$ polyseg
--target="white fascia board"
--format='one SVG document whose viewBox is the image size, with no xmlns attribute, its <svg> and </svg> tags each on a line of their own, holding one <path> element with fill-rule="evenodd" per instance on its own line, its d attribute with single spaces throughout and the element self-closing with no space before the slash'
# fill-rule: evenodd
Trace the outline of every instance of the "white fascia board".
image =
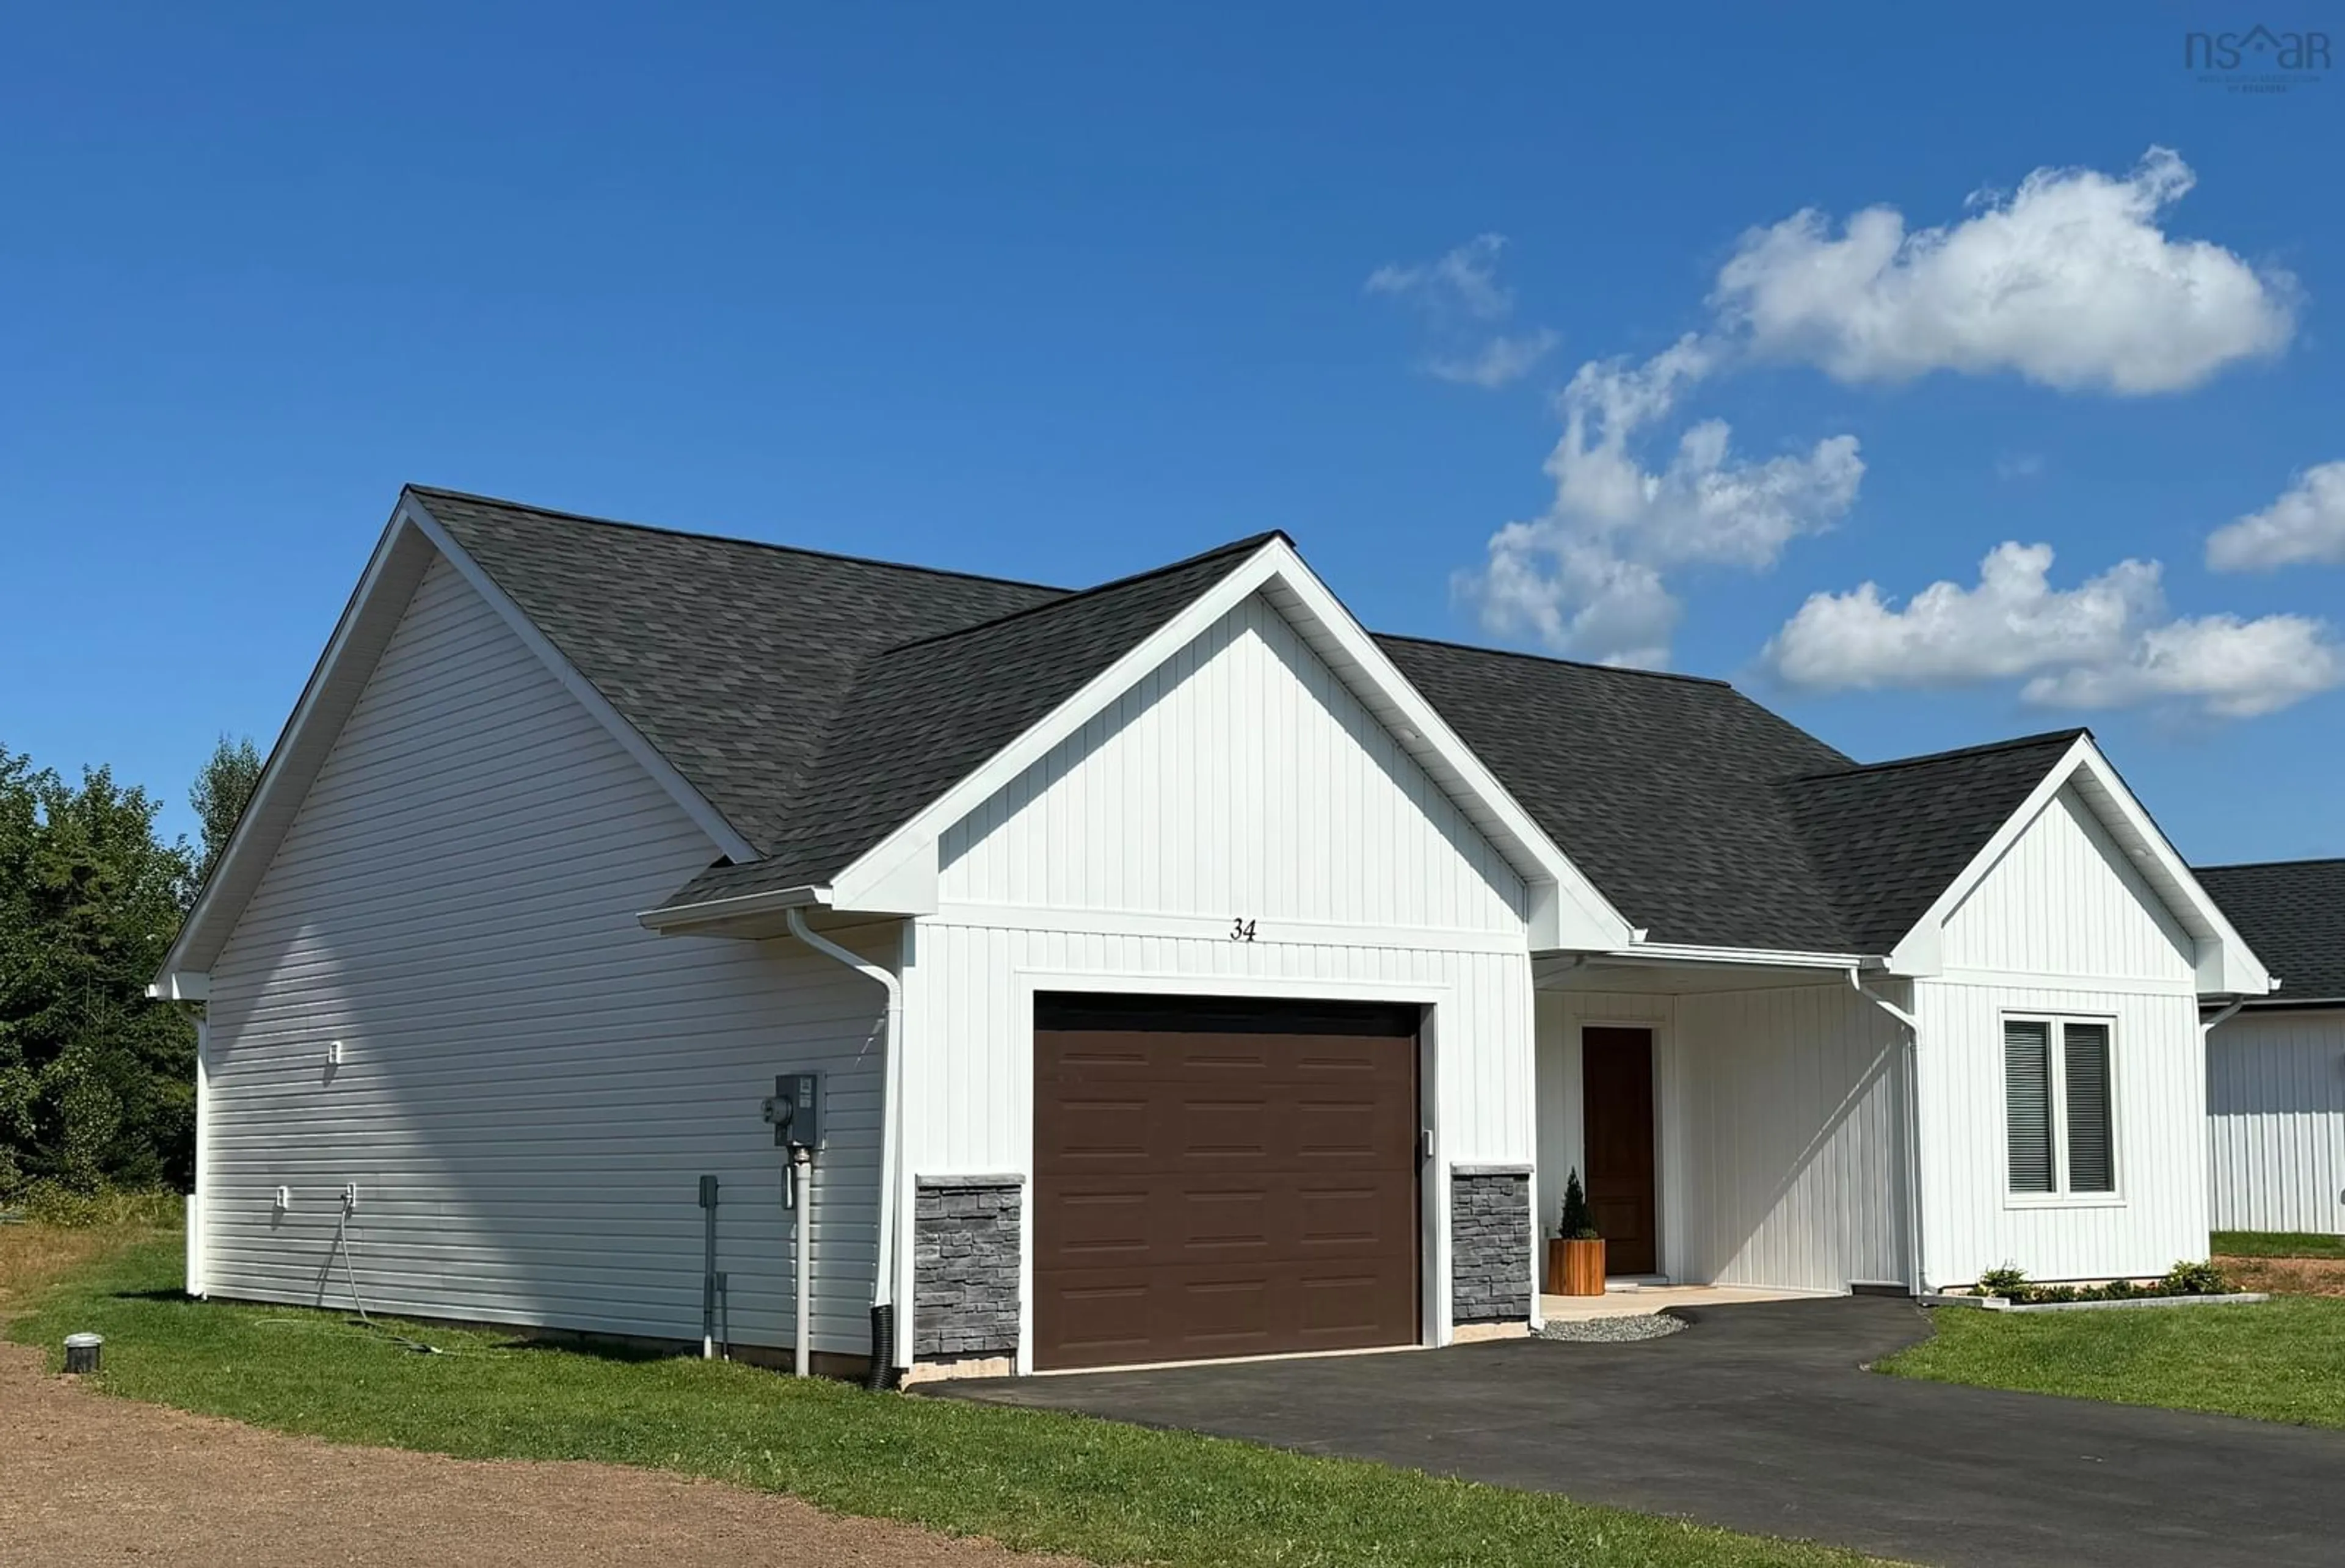
<svg viewBox="0 0 2345 1568">
<path fill-rule="evenodd" d="M 1606 948 L 1628 945 L 1633 928 L 1573 865 L 1284 540 L 1273 539 L 1175 617 L 834 878 L 835 905 L 842 909 L 898 908 L 912 895 L 911 880 L 937 876 L 937 845 L 943 834 L 1247 599 L 1268 589 L 1283 590 L 1282 613 L 1298 609 L 1335 648 L 1417 738 L 1401 742 L 1430 771 L 1455 778 L 1498 830 L 1490 836 L 1528 884 L 1533 908 L 1532 946 Z"/>
<path fill-rule="evenodd" d="M 685 931 L 706 926 L 797 908 L 826 906 L 832 903 L 829 887 L 807 885 L 675 905 L 661 906 L 637 913 L 637 924 L 655 932 Z"/>
<path fill-rule="evenodd" d="M 146 996 L 150 999 L 184 1002 L 203 1002 L 208 1000 L 209 976 L 207 972 L 167 970 L 146 987 Z"/>
<path fill-rule="evenodd" d="M 2096 746 L 2086 740 L 2076 779 L 2080 792 L 2164 900 L 2198 941 L 2198 985 L 2201 995 L 2261 996 L 2278 990 L 2280 983 L 2254 954 L 2179 854 Z"/>
<path fill-rule="evenodd" d="M 2278 986 L 2089 735 L 2078 738 L 1892 952 L 1890 970 L 1898 975 L 1926 976 L 1940 972 L 1940 939 L 1944 922 L 2064 789 L 2073 785 L 2152 887 L 2195 938 L 2198 991 L 2204 995 L 2265 996 Z"/>
<path fill-rule="evenodd" d="M 259 879 L 364 683 L 431 562 L 433 546 L 395 513 L 387 525 L 263 767 L 254 791 L 157 973 L 156 985 L 168 987 L 178 975 L 207 973 Z"/>
<path fill-rule="evenodd" d="M 574 697 L 602 724 L 730 859 L 745 865 L 764 858 L 683 775 L 558 650 L 526 613 L 457 542 L 415 496 L 403 492 L 398 516 L 429 539 Z"/>
</svg>

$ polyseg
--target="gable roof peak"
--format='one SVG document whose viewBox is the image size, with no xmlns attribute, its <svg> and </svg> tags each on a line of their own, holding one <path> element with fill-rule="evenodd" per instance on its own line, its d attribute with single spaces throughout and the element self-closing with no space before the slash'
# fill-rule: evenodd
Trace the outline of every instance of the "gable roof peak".
<svg viewBox="0 0 2345 1568">
<path fill-rule="evenodd" d="M 1294 547 L 1292 539 L 1282 531 L 1270 531 L 1217 545 L 1179 560 L 1030 604 L 975 625 L 942 631 L 890 646 L 886 652 L 891 654 L 959 637 L 994 631 L 1007 622 L 1026 617 L 1069 609 L 1091 600 L 1177 574 L 1228 558 L 1250 556 L 1274 541 Z"/>
<path fill-rule="evenodd" d="M 2089 728 L 2077 726 L 1961 747 L 1862 764 L 1854 763 L 1843 768 L 1794 775 L 1782 781 L 1787 784 L 1831 780 L 1853 773 L 1880 773 L 1900 768 L 1927 765 L 1986 756 L 2007 752 L 2073 744 L 2078 738 L 2093 738 Z"/>
</svg>

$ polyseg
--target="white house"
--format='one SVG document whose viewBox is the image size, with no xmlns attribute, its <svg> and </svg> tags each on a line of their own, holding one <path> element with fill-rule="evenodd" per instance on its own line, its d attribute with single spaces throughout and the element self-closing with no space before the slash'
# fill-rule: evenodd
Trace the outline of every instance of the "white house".
<svg viewBox="0 0 2345 1568">
<path fill-rule="evenodd" d="M 765 1104 L 782 1075 L 823 1074 L 806 1274 L 814 1352 L 945 1370 L 1048 1368 L 1455 1340 L 1536 1320 L 1534 1240 L 1578 1166 L 1623 1271 L 1819 1290 L 1947 1286 L 2008 1261 L 2045 1279 L 2150 1274 L 2206 1249 L 2203 1004 L 2266 995 L 2267 972 L 2082 731 L 1862 766 L 1721 684 L 1367 633 L 1278 534 L 1079 592 L 595 521 L 438 491 L 407 490 L 156 990 L 207 1002 L 188 1288 L 228 1298 L 342 1302 L 410 1314 L 693 1340 L 712 1313 L 737 1344 L 793 1345 L 798 1229 Z"/>
<path fill-rule="evenodd" d="M 2287 977 L 2284 990 L 2224 1012 L 2208 1037 L 2208 1100 L 2214 1224 L 2218 1229 L 2345 1233 L 2345 859 L 2200 867 L 2198 874 L 2239 930 Z"/>
</svg>

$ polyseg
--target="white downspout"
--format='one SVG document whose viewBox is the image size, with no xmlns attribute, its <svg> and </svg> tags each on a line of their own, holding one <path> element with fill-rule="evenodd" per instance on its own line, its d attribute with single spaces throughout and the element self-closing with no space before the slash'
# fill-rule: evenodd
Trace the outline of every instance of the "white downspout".
<svg viewBox="0 0 2345 1568">
<path fill-rule="evenodd" d="M 810 929 L 800 909 L 793 907 L 785 912 L 791 932 L 807 945 L 881 985 L 888 995 L 883 1067 L 882 1138 L 873 1304 L 877 1308 L 893 1304 L 897 1270 L 896 1213 L 899 1183 L 897 1172 L 901 1101 L 902 984 L 898 975 L 856 954 Z M 911 1326 L 907 1313 L 897 1312 L 895 1332 L 898 1361 L 901 1361 L 901 1348 L 910 1342 Z"/>
<path fill-rule="evenodd" d="M 1909 1275 L 1916 1298 L 1928 1292 L 1923 1232 L 1922 1161 L 1920 1156 L 1921 1118 L 1919 1108 L 1919 1025 L 1916 1016 L 1865 986 L 1856 967 L 1852 966 L 1847 972 L 1852 988 L 1904 1027 L 1907 1090 L 1902 1108 L 1904 1130 L 1909 1246 Z"/>
<path fill-rule="evenodd" d="M 196 1020 L 196 1048 L 192 1189 L 185 1207 L 185 1294 L 200 1299 L 208 1293 L 206 1254 L 206 1207 L 211 1186 L 207 1170 L 209 1054 L 208 1017 L 200 1017 Z"/>
</svg>

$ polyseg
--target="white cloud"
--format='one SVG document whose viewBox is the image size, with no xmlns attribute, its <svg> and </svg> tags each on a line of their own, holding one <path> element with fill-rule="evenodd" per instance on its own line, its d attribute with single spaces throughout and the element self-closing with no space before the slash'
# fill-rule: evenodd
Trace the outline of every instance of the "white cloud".
<svg viewBox="0 0 2345 1568">
<path fill-rule="evenodd" d="M 1541 328 L 1523 335 L 1495 335 L 1477 350 L 1456 356 L 1436 357 L 1427 361 L 1426 369 L 1437 379 L 1493 389 L 1508 385 L 1530 372 L 1560 340 L 1558 333 Z"/>
<path fill-rule="evenodd" d="M 1483 234 L 1431 262 L 1409 266 L 1388 264 L 1371 273 L 1365 284 L 1366 292 L 1406 300 L 1421 311 L 1438 347 L 1424 368 L 1437 379 L 1493 389 L 1511 384 L 1530 372 L 1560 340 L 1559 334 L 1544 328 L 1512 334 L 1496 329 L 1513 317 L 1514 294 L 1497 280 L 1497 266 L 1506 243 L 1503 235 Z"/>
<path fill-rule="evenodd" d="M 1985 556 L 1976 585 L 1934 582 L 1898 608 L 1871 582 L 1849 592 L 1813 594 L 1769 644 L 1764 660 L 1788 683 L 1812 690 L 1943 688 L 2024 678 L 2022 699 L 2048 707 L 2106 708 L 2168 702 L 2228 719 L 2271 713 L 2345 682 L 2345 654 L 2324 622 L 2291 614 L 2245 621 L 2230 615 L 2167 619 L 2159 563 L 2127 560 L 2069 590 L 2051 586 L 2052 547 L 2005 542 Z"/>
<path fill-rule="evenodd" d="M 1940 369 L 1974 374 L 2011 371 L 2053 388 L 2140 394 L 2186 389 L 2238 360 L 2279 353 L 2292 337 L 2294 282 L 2283 273 L 2259 270 L 2232 251 L 2208 241 L 2170 238 L 2159 225 L 2164 210 L 2192 188 L 2196 176 L 2172 150 L 2156 147 L 2123 178 L 2087 169 L 2038 168 L 2006 199 L 1974 197 L 1974 214 L 1955 224 L 1909 232 L 1898 211 L 1878 207 L 1855 214 L 1834 234 L 1827 217 L 1812 209 L 1746 235 L 1720 274 L 1711 302 L 1725 329 L 1759 357 L 1813 363 L 1842 381 L 1903 381 Z"/>
<path fill-rule="evenodd" d="M 2207 541 L 2207 564 L 2214 570 L 2230 572 L 2269 570 L 2294 563 L 2345 564 L 2345 461 L 2334 461 L 2315 466 L 2297 476 L 2293 488 L 2262 511 L 2245 515 L 2214 532 Z"/>
<path fill-rule="evenodd" d="M 1435 261 L 1411 266 L 1386 264 L 1371 273 L 1365 285 L 1369 293 L 1417 298 L 1432 309 L 1456 310 L 1482 320 L 1503 320 L 1512 312 L 1513 296 L 1497 281 L 1496 267 L 1506 242 L 1502 235 L 1487 232 L 1451 250 Z"/>
<path fill-rule="evenodd" d="M 2325 623 L 2301 615 L 2274 614 L 2246 622 L 2234 615 L 2219 614 L 2173 622 L 2144 631 L 2124 663 L 2106 666 L 2078 666 L 2038 676 L 2025 686 L 2022 696 L 2039 704 L 2092 708 L 2132 706 L 2160 700 L 2178 700 L 2221 718 L 2249 718 L 2276 712 L 2345 682 L 2345 660 Z"/>
<path fill-rule="evenodd" d="M 1748 234 L 1717 277 L 1707 324 L 1640 365 L 1621 359 L 1584 363 L 1559 400 L 1565 431 L 1545 463 L 1555 494 L 1545 512 L 1490 535 L 1483 565 L 1457 581 L 1494 634 L 1532 633 L 1557 651 L 1615 663 L 1661 663 L 1682 610 L 1668 579 L 1682 567 L 1771 568 L 1794 539 L 1830 529 L 1853 504 L 1865 470 L 1853 435 L 1763 460 L 1736 454 L 1723 421 L 1691 422 L 1658 468 L 1648 450 L 1690 391 L 1718 371 L 1753 360 L 1805 361 L 1846 382 L 1900 381 L 1941 369 L 1974 374 L 2009 372 L 2056 388 L 2140 394 L 2189 388 L 2239 359 L 2279 353 L 2293 335 L 2294 283 L 2208 241 L 2170 238 L 2161 222 L 2195 179 L 2177 154 L 2155 147 L 2128 175 L 2039 168 L 2006 197 L 1978 197 L 1961 222 L 1909 232 L 1897 211 L 1876 207 L 1833 228 L 1813 210 Z M 2117 692 L 2188 698 L 2228 713 L 2256 698 L 2190 681 L 2244 665 L 2249 649 L 2276 647 L 2280 622 L 2158 622 L 2158 568 L 2129 561 L 2073 591 L 2049 589 L 2050 551 L 1998 551 L 1976 589 L 1941 583 L 1898 611 L 1872 588 L 1811 600 L 1775 648 L 1787 677 L 1824 684 L 1924 684 L 2047 675 L 2042 700 L 2079 703 Z M 1433 373 L 1490 387 L 1512 382 L 1553 345 L 1542 333 L 1533 352 L 1492 331 L 1514 309 L 1495 270 L 1504 241 L 1487 234 L 1430 264 L 1379 268 L 1368 290 L 1414 299 L 1441 322 L 1472 324 L 1477 346 L 1434 361 Z M 2042 457 L 2022 452 L 1997 462 L 1999 476 L 2019 481 L 2043 471 Z"/>
<path fill-rule="evenodd" d="M 1508 524 L 1489 540 L 1485 568 L 1460 581 L 1488 630 L 1503 635 L 1529 631 L 1556 650 L 1610 663 L 1653 665 L 1664 663 L 1680 607 L 1663 580 L 1665 570 L 1690 565 L 1771 566 L 1792 539 L 1829 527 L 1853 501 L 1864 469 L 1853 437 L 1837 435 L 1805 451 L 1757 461 L 1735 454 L 1726 423 L 1705 420 L 1683 431 L 1665 467 L 1649 470 L 1634 450 L 1639 433 L 1673 411 L 1683 390 L 1708 375 L 1717 360 L 1713 345 L 1690 336 L 1640 366 L 1619 361 L 1584 365 L 1561 397 L 1565 433 L 1546 461 L 1555 500 L 1538 519 Z"/>
</svg>

